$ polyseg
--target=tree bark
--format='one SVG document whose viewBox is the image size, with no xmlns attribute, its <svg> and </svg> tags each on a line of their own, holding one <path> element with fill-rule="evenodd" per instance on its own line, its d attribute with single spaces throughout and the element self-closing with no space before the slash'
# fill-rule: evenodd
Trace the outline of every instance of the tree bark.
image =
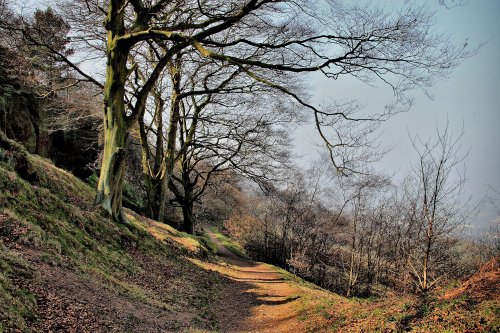
<svg viewBox="0 0 500 333">
<path fill-rule="evenodd" d="M 122 194 L 126 148 L 128 132 L 119 119 L 114 119 L 114 121 L 108 121 L 109 119 L 105 121 L 104 150 L 97 193 L 95 202 L 102 207 L 105 211 L 109 213 L 112 218 L 120 222 L 126 223 L 127 221 L 122 209 Z M 112 113 L 111 108 L 107 107 L 105 113 Z M 105 118 L 111 118 L 107 114 Z"/>
<path fill-rule="evenodd" d="M 109 10 L 105 24 L 107 31 L 107 58 L 106 77 L 104 89 L 104 149 L 100 175 L 95 203 L 100 206 L 116 221 L 128 223 L 122 208 L 122 192 L 129 125 L 126 118 L 124 98 L 125 94 L 125 83 L 127 76 L 127 67 L 128 47 L 116 44 L 115 38 L 124 33 L 124 24 L 123 11 L 119 10 L 124 5 L 124 0 L 112 0 L 109 5 Z"/>
<path fill-rule="evenodd" d="M 195 228 L 195 220 L 193 214 L 193 204 L 191 203 L 186 203 L 182 205 L 183 217 L 183 228 L 186 233 L 193 234 L 194 236 Z"/>
<path fill-rule="evenodd" d="M 171 107 L 169 119 L 170 123 L 167 133 L 167 145 L 165 155 L 165 179 L 162 180 L 161 186 L 165 193 L 167 185 L 170 181 L 173 174 L 176 160 L 176 140 L 180 115 L 180 100 L 179 95 L 181 90 L 180 83 L 180 56 L 178 56 L 174 62 L 169 62 L 168 68 L 172 82 L 171 103 Z M 165 194 L 163 195 L 159 204 L 159 211 L 158 220 L 163 221 L 166 202 Z"/>
<path fill-rule="evenodd" d="M 156 149 L 153 157 L 150 151 L 147 130 L 144 121 L 144 110 L 141 110 L 138 120 L 142 155 L 142 165 L 146 188 L 146 213 L 148 217 L 163 222 L 163 215 L 160 213 L 165 206 L 161 202 L 165 200 L 165 180 L 166 166 L 164 157 L 163 140 L 163 112 L 164 102 L 157 87 L 155 93 L 155 114 L 154 119 L 156 126 Z"/>
</svg>

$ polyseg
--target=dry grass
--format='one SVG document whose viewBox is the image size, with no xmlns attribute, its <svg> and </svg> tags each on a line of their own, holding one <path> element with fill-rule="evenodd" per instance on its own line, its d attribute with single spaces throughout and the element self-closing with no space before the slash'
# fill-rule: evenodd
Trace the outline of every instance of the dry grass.
<svg viewBox="0 0 500 333">
<path fill-rule="evenodd" d="M 411 332 L 494 332 L 499 330 L 499 271 L 497 261 L 454 289 L 434 291 L 424 302 L 413 296 L 388 293 L 377 299 L 349 299 L 326 291 L 272 266 L 240 258 L 227 251 L 228 257 L 223 261 L 206 260 L 208 251 L 198 238 L 179 232 L 169 226 L 127 211 L 131 224 L 130 228 L 117 224 L 105 217 L 92 203 L 94 192 L 91 187 L 42 158 L 29 155 L 18 145 L 0 137 L 0 298 L 0 331 L 54 331 L 105 332 L 118 331 L 151 332 L 392 332 L 405 330 Z M 219 246 L 230 240 L 219 237 Z"/>
</svg>

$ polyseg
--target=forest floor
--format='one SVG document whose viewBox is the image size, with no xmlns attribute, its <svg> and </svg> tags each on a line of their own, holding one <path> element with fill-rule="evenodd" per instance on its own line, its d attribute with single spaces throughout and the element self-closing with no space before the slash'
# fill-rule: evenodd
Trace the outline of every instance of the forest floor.
<svg viewBox="0 0 500 333">
<path fill-rule="evenodd" d="M 414 296 L 394 293 L 386 290 L 382 296 L 371 298 L 348 298 L 322 289 L 274 266 L 250 260 L 234 254 L 243 250 L 222 234 L 207 229 L 207 236 L 193 236 L 180 232 L 165 224 L 146 218 L 127 209 L 130 225 L 114 223 L 93 205 L 94 189 L 69 173 L 54 166 L 50 161 L 27 153 L 21 146 L 0 136 L 0 332 L 190 332 L 195 333 L 228 332 L 497 332 L 500 327 L 500 295 L 499 291 L 500 273 L 498 262 L 492 262 L 469 280 L 435 292 L 424 305 Z"/>
</svg>

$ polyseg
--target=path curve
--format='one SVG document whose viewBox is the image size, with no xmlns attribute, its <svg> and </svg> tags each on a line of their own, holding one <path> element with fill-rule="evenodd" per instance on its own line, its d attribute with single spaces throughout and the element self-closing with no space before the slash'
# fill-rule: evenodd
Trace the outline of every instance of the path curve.
<svg viewBox="0 0 500 333">
<path fill-rule="evenodd" d="M 270 265 L 241 258 L 224 247 L 213 232 L 207 228 L 205 231 L 213 242 L 217 245 L 217 253 L 222 260 L 217 263 L 208 263 L 207 268 L 221 273 L 228 281 L 222 284 L 219 302 L 215 306 L 221 332 L 243 332 L 247 333 L 252 332 L 294 333 L 305 332 L 304 323 L 298 319 L 298 312 L 297 301 L 300 297 L 300 291 L 298 287 L 285 280 L 283 275 Z"/>
</svg>

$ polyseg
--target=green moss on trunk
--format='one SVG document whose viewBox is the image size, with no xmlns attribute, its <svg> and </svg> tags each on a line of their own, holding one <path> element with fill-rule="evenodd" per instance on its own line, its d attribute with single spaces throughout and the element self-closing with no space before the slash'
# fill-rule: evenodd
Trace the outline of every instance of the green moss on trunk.
<svg viewBox="0 0 500 333">
<path fill-rule="evenodd" d="M 124 22 L 123 11 L 118 9 L 123 7 L 123 0 L 110 1 L 108 14 L 105 25 L 107 30 L 107 56 L 106 79 L 104 87 L 104 149 L 97 194 L 95 202 L 103 208 L 115 220 L 126 223 L 126 217 L 122 210 L 122 192 L 124 175 L 126 147 L 128 134 L 130 128 L 126 118 L 124 98 L 125 94 L 125 84 L 127 77 L 127 59 L 129 51 L 129 46 L 124 44 L 118 44 L 116 38 L 124 34 Z"/>
</svg>

